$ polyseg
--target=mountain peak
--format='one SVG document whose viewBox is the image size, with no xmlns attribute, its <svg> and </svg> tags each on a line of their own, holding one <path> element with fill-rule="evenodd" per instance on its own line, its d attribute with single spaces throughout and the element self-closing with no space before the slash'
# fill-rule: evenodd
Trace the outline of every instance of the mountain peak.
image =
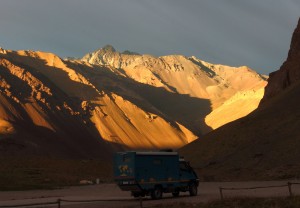
<svg viewBox="0 0 300 208">
<path fill-rule="evenodd" d="M 106 45 L 100 49 L 101 51 L 108 52 L 116 52 L 115 48 L 111 45 L 108 44 Z"/>
<path fill-rule="evenodd" d="M 141 55 L 139 53 L 127 50 L 126 50 L 122 52 L 122 54 L 127 55 Z"/>
<path fill-rule="evenodd" d="M 103 47 L 99 49 L 87 54 L 80 60 L 85 61 L 92 63 L 105 64 L 105 62 L 102 57 L 106 55 L 113 56 L 118 53 L 112 45 L 111 45 L 108 44 Z"/>
<path fill-rule="evenodd" d="M 298 59 L 300 55 L 300 18 L 299 18 L 297 26 L 295 30 L 294 31 L 291 42 L 290 49 L 288 55 L 288 59 L 294 59 L 298 60 Z"/>
<path fill-rule="evenodd" d="M 0 48 L 0 54 L 3 53 L 1 54 L 6 54 L 6 50 L 1 47 Z"/>
</svg>

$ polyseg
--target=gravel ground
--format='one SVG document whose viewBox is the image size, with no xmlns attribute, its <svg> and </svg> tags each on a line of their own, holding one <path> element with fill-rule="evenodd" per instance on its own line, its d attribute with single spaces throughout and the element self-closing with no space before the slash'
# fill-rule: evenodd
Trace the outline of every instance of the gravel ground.
<svg viewBox="0 0 300 208">
<path fill-rule="evenodd" d="M 123 192 L 114 184 L 98 184 L 100 185 L 95 185 L 72 187 L 54 190 L 42 190 L 20 191 L 16 191 L 0 192 L 0 206 L 37 203 L 54 202 L 58 199 L 69 200 L 74 200 L 78 201 L 83 200 L 111 200 L 113 201 L 93 202 L 89 203 L 75 202 L 63 202 L 61 207 L 76 208 L 87 208 L 110 207 L 140 207 L 140 201 L 131 197 L 129 192 Z M 143 207 L 149 207 L 160 204 L 168 204 L 184 202 L 187 203 L 192 203 L 207 202 L 213 200 L 220 199 L 219 187 L 228 188 L 260 187 L 263 186 L 275 186 L 286 185 L 288 181 L 260 181 L 256 182 L 203 182 L 199 184 L 198 191 L 198 196 L 194 197 L 189 197 L 188 193 L 181 193 L 179 198 L 174 198 L 169 194 L 164 194 L 163 199 L 159 200 L 152 200 L 148 197 L 143 200 Z M 271 188 L 247 190 L 223 190 L 224 197 L 269 197 L 288 196 L 289 192 L 288 187 L 282 187 L 280 188 Z M 300 195 L 300 185 L 293 185 L 292 190 L 293 194 Z M 35 206 L 38 207 L 57 207 L 57 205 L 44 206 Z M 300 181 L 290 181 L 293 182 L 300 182 Z"/>
</svg>

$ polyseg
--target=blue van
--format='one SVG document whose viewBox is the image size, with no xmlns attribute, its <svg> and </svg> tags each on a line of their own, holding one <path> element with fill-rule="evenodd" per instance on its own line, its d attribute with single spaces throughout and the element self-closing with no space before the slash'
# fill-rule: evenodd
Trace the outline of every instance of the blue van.
<svg viewBox="0 0 300 208">
<path fill-rule="evenodd" d="M 199 183 L 197 175 L 191 166 L 182 158 L 180 158 L 177 152 L 129 152 L 120 152 L 115 154 L 114 159 L 114 180 L 122 190 L 131 192 L 134 197 L 143 197 L 147 195 L 150 195 L 152 199 L 161 199 L 163 193 L 172 193 L 174 197 L 179 196 L 179 193 L 188 191 L 191 196 L 196 196 Z"/>
</svg>

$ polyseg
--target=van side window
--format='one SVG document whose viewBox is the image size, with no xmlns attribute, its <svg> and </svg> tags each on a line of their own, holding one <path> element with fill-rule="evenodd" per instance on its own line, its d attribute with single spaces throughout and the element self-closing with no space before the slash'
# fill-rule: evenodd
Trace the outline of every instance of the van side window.
<svg viewBox="0 0 300 208">
<path fill-rule="evenodd" d="M 153 164 L 157 165 L 161 165 L 162 161 L 159 159 L 154 159 L 153 162 Z"/>
<path fill-rule="evenodd" d="M 129 157 L 125 155 L 123 157 L 123 162 L 126 163 L 130 162 L 130 157 Z"/>
</svg>

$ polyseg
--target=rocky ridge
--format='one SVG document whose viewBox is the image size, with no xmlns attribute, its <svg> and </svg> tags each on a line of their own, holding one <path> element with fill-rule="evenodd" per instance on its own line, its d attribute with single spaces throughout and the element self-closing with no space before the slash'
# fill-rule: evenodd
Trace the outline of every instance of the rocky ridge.
<svg viewBox="0 0 300 208">
<path fill-rule="evenodd" d="M 155 57 L 150 55 L 129 54 L 125 54 L 118 52 L 111 46 L 106 46 L 101 49 L 83 56 L 82 61 L 95 65 L 105 66 L 109 66 L 114 68 L 125 77 L 129 78 L 141 83 L 160 88 L 163 88 L 168 91 L 175 94 L 185 94 L 191 97 L 209 101 L 211 104 L 208 106 L 199 106 L 203 113 L 199 113 L 196 119 L 193 117 L 194 120 L 189 119 L 190 115 L 186 114 L 184 118 L 184 125 L 188 125 L 188 128 L 198 135 L 206 134 L 212 128 L 214 129 L 220 125 L 214 125 L 212 121 L 206 124 L 204 120 L 206 116 L 211 117 L 206 120 L 219 120 L 223 117 L 228 117 L 227 114 L 221 116 L 215 117 L 212 112 L 221 106 L 229 99 L 237 93 L 245 92 L 242 100 L 247 102 L 246 99 L 253 104 L 246 106 L 244 104 L 243 108 L 239 108 L 238 103 L 231 102 L 232 106 L 229 108 L 234 109 L 240 109 L 241 113 L 237 110 L 230 120 L 235 120 L 246 115 L 255 109 L 263 95 L 263 89 L 267 82 L 263 76 L 245 66 L 239 67 L 232 67 L 221 65 L 208 63 L 195 57 L 187 57 L 180 55 L 172 55 L 159 57 Z M 229 121 L 225 120 L 218 123 L 222 125 Z M 250 91 L 255 93 L 245 93 Z M 240 96 L 236 95 L 236 99 Z M 228 108 L 228 101 L 226 105 Z M 208 125 L 210 128 L 205 127 Z M 193 114 L 196 112 L 190 112 Z"/>
</svg>

